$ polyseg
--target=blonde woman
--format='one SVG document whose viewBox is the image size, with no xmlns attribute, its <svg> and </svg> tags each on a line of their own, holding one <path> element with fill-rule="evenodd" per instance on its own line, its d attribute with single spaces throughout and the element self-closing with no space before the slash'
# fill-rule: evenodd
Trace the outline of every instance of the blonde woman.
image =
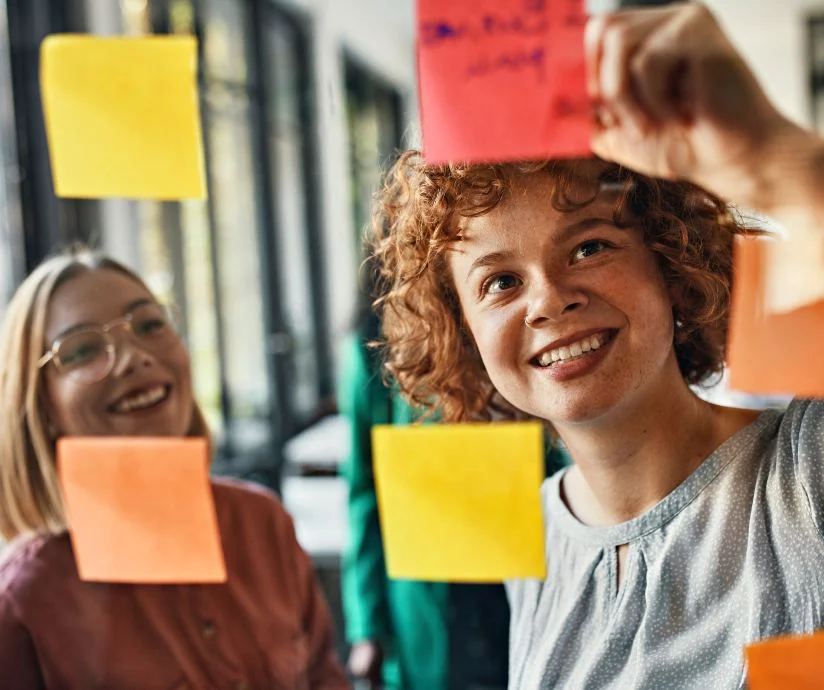
<svg viewBox="0 0 824 690">
<path fill-rule="evenodd" d="M 7 690 L 42 688 L 250 688 L 269 687 L 335 689 L 349 687 L 334 652 L 330 617 L 308 558 L 297 543 L 292 523 L 275 497 L 263 489 L 230 480 L 213 480 L 213 490 L 228 573 L 226 584 L 165 586 L 88 583 L 79 580 L 55 472 L 54 443 L 61 436 L 208 436 L 208 429 L 193 396 L 189 357 L 164 310 L 139 277 L 112 259 L 84 250 L 48 259 L 25 280 L 10 303 L 0 333 L 0 529 L 10 544 L 0 569 L 0 686 Z"/>
</svg>

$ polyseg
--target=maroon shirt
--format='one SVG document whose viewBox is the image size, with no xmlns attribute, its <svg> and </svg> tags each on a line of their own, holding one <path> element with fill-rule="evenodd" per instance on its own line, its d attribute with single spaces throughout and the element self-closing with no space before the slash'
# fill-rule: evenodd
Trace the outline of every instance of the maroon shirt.
<svg viewBox="0 0 824 690">
<path fill-rule="evenodd" d="M 213 585 L 135 585 L 80 582 L 68 535 L 34 537 L 9 547 L 11 552 L 0 567 L 0 687 L 4 690 L 58 689 L 225 690 L 276 688 L 287 690 L 334 690 L 350 688 L 343 670 L 334 654 L 331 618 L 317 583 L 310 560 L 297 543 L 292 521 L 274 496 L 263 489 L 235 481 L 213 481 L 215 503 L 228 574 L 228 583 Z"/>
</svg>

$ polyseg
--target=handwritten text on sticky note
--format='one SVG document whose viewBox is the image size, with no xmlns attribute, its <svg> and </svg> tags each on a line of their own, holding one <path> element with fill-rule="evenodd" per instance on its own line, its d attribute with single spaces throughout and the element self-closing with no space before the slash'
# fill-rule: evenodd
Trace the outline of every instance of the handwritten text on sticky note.
<svg viewBox="0 0 824 690">
<path fill-rule="evenodd" d="M 390 577 L 453 582 L 499 582 L 507 579 L 527 577 L 545 578 L 546 571 L 543 523 L 539 489 L 543 478 L 543 431 L 539 423 L 501 423 L 413 426 L 380 426 L 373 429 L 374 466 L 387 568 Z"/>
<path fill-rule="evenodd" d="M 488 161 L 590 156 L 591 107 L 585 88 L 583 33 L 586 19 L 582 0 L 418 0 L 418 57 L 421 112 L 425 158 L 432 163 L 451 161 Z"/>
<path fill-rule="evenodd" d="M 205 197 L 205 182 L 196 80 L 197 58 L 195 38 L 189 37 L 108 38 L 80 35 L 56 35 L 45 38 L 41 48 L 41 89 L 55 192 L 58 196 L 83 198 L 108 197 L 143 198 L 163 200 Z"/>
<path fill-rule="evenodd" d="M 58 472 L 67 512 L 72 542 L 80 578 L 89 581 L 144 583 L 205 583 L 226 581 L 226 573 L 208 472 L 207 443 L 205 439 L 141 438 L 118 437 L 96 438 L 72 438 L 62 438 L 58 444 Z"/>
</svg>

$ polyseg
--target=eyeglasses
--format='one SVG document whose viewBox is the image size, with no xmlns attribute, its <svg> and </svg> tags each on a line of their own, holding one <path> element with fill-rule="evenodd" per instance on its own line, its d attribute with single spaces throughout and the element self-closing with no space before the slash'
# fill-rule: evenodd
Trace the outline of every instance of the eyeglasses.
<svg viewBox="0 0 824 690">
<path fill-rule="evenodd" d="M 129 313 L 102 326 L 84 327 L 56 340 L 38 362 L 38 369 L 52 362 L 59 372 L 83 383 L 94 383 L 102 380 L 110 374 L 117 360 L 117 347 L 113 332 L 117 329 L 124 328 L 145 348 L 152 351 L 160 351 L 177 337 L 170 310 L 157 303 L 147 303 L 137 307 Z"/>
</svg>

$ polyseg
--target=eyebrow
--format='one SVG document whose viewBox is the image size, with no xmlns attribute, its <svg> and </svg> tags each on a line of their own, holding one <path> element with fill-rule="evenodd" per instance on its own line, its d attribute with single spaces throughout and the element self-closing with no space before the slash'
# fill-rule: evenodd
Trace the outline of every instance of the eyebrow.
<svg viewBox="0 0 824 690">
<path fill-rule="evenodd" d="M 614 219 L 598 216 L 600 217 L 588 217 L 571 224 L 560 230 L 555 239 L 555 244 L 562 244 L 575 236 L 593 228 L 605 225 L 605 224 L 614 225 Z"/>
<path fill-rule="evenodd" d="M 473 261 L 467 274 L 467 276 L 471 275 L 475 270 L 486 267 L 492 266 L 511 259 L 515 256 L 512 251 L 497 251 L 485 254 L 477 258 Z"/>
<path fill-rule="evenodd" d="M 74 325 L 60 332 L 56 337 L 51 340 L 52 344 L 76 332 L 91 328 L 100 327 L 101 324 L 89 322 L 83 322 Z M 140 298 L 133 301 L 127 305 L 123 312 L 124 316 L 129 314 L 138 308 L 147 305 L 155 303 L 154 300 L 147 298 Z"/>
<path fill-rule="evenodd" d="M 601 226 L 605 224 L 613 224 L 613 220 L 603 217 L 589 217 L 573 223 L 561 229 L 559 233 L 554 240 L 554 244 L 561 244 L 567 241 L 573 237 L 595 227 Z M 468 276 L 478 269 L 495 265 L 510 260 L 514 257 L 514 252 L 510 251 L 494 251 L 489 253 L 482 255 L 473 261 L 466 276 Z"/>
</svg>

